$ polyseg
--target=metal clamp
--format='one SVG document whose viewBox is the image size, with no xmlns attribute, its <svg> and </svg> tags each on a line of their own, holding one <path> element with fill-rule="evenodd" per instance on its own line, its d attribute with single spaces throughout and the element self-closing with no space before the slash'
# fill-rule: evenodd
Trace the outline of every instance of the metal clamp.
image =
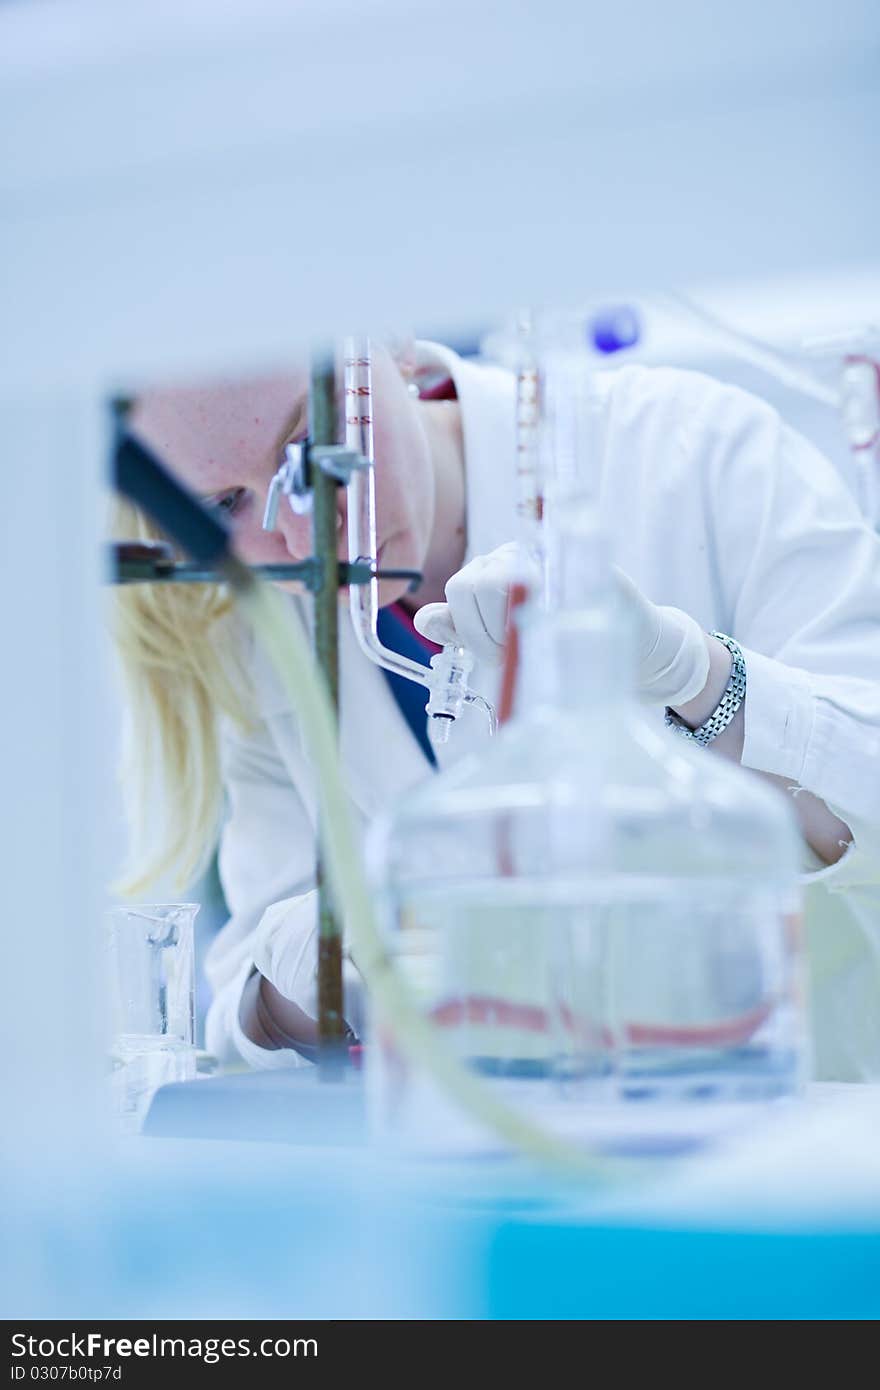
<svg viewBox="0 0 880 1390">
<path fill-rule="evenodd" d="M 268 491 L 262 526 L 265 531 L 273 531 L 277 529 L 278 512 L 282 495 L 288 498 L 291 508 L 298 515 L 307 514 L 311 507 L 311 501 L 308 442 L 286 444 L 284 451 L 284 460 L 273 477 Z"/>
<path fill-rule="evenodd" d="M 307 445 L 309 464 L 320 467 L 324 472 L 343 485 L 348 485 L 354 473 L 369 469 L 372 465 L 368 458 L 344 445 Z"/>
<path fill-rule="evenodd" d="M 165 542 L 146 542 L 131 540 L 110 543 L 106 552 L 108 582 L 115 584 L 156 583 L 224 583 L 227 578 L 220 569 L 205 566 L 195 562 L 176 560 L 173 547 Z M 340 587 L 366 585 L 376 580 L 406 579 L 411 593 L 416 591 L 423 577 L 419 571 L 404 569 L 379 569 L 370 560 L 338 561 L 338 583 Z M 322 582 L 322 567 L 314 557 L 298 562 L 261 564 L 249 566 L 253 573 L 268 582 L 299 582 L 312 592 L 318 591 Z"/>
<path fill-rule="evenodd" d="M 372 465 L 366 457 L 342 445 L 314 445 L 308 440 L 286 444 L 284 451 L 284 460 L 270 482 L 262 525 L 264 531 L 274 531 L 277 527 L 278 512 L 282 495 L 287 497 L 292 510 L 296 515 L 307 515 L 312 505 L 311 487 L 312 469 L 316 466 L 341 485 L 348 485 L 354 472 L 366 470 Z"/>
</svg>

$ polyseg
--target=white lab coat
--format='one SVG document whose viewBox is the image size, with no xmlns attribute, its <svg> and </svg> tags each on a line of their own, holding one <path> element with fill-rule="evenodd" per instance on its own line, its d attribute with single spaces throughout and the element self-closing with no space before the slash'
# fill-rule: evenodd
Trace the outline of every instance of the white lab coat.
<svg viewBox="0 0 880 1390">
<path fill-rule="evenodd" d="M 602 399 L 601 500 L 617 561 L 654 602 L 682 608 L 705 629 L 730 633 L 743 646 L 748 667 L 743 764 L 790 777 L 823 798 L 853 830 L 854 842 L 837 864 L 823 869 L 805 844 L 804 860 L 815 1045 L 815 1075 L 840 1079 L 880 1077 L 880 540 L 867 529 L 832 466 L 761 401 L 695 373 L 628 366 L 597 379 Z M 207 1022 L 207 1047 L 218 1055 L 265 1067 L 302 1065 L 295 1052 L 261 1050 L 244 1038 L 237 1020 L 241 988 L 255 965 L 308 1012 L 316 1012 L 314 854 L 316 806 L 308 758 L 278 683 L 260 652 L 253 652 L 252 668 L 259 723 L 252 735 L 225 728 L 222 751 L 229 806 L 220 849 L 220 874 L 232 917 L 212 945 L 206 967 L 214 995 Z M 342 760 L 354 808 L 364 824 L 431 772 L 380 671 L 363 656 L 345 619 L 340 632 Z M 423 344 L 423 357 L 445 367 L 455 382 L 462 413 L 467 477 L 468 557 L 488 552 L 515 534 L 513 503 L 513 386 L 507 373 L 463 361 L 446 349 Z M 453 743 L 471 749 L 486 735 L 475 712 Z M 494 698 L 498 672 L 476 670 L 474 685 Z M 291 621 L 309 622 L 303 601 L 290 598 Z M 351 1001 L 359 999 L 355 967 L 347 964 Z"/>
</svg>

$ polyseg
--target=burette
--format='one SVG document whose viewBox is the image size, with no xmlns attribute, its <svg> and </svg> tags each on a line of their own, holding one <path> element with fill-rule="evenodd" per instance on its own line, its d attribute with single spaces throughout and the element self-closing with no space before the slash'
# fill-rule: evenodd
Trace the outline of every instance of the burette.
<svg viewBox="0 0 880 1390">
<path fill-rule="evenodd" d="M 880 330 L 864 329 L 858 331 L 809 340 L 804 345 L 804 351 L 816 355 L 834 354 L 838 362 L 840 387 L 839 407 L 855 472 L 857 499 L 864 515 L 876 529 L 880 529 Z"/>
<path fill-rule="evenodd" d="M 441 652 L 431 659 L 430 669 L 387 648 L 378 637 L 379 585 L 375 577 L 369 583 L 349 587 L 350 616 L 357 640 L 366 657 L 383 669 L 427 687 L 429 694 L 427 708 L 429 737 L 432 744 L 445 743 L 455 720 L 460 716 L 464 705 L 479 708 L 492 734 L 496 728 L 495 708 L 466 684 L 474 661 L 464 647 L 453 643 L 445 644 Z M 368 467 L 352 473 L 348 485 L 348 545 L 350 562 L 378 567 L 371 349 L 368 337 L 350 335 L 343 341 L 345 446 L 367 461 Z"/>
<path fill-rule="evenodd" d="M 592 458 L 598 440 L 596 412 L 599 406 L 591 385 L 592 370 L 600 359 L 635 345 L 641 333 L 637 315 L 630 306 L 621 305 L 591 312 L 520 309 L 505 333 L 488 337 L 485 349 L 513 371 L 515 386 L 515 470 L 518 559 L 519 572 L 510 586 L 505 658 L 499 702 L 499 723 L 505 723 L 512 713 L 519 655 L 518 611 L 528 602 L 545 610 L 552 606 L 554 555 L 548 538 L 560 500 L 582 492 L 584 460 Z"/>
<path fill-rule="evenodd" d="M 540 472 L 539 436 L 541 402 L 539 362 L 535 343 L 532 311 L 523 310 L 517 315 L 515 326 L 515 443 L 516 505 L 520 544 L 525 551 L 539 553 L 541 548 L 541 525 L 544 513 L 543 487 Z"/>
<path fill-rule="evenodd" d="M 562 497 L 580 490 L 580 456 L 595 447 L 595 413 L 599 405 L 589 383 L 593 368 L 604 359 L 637 345 L 641 331 L 639 316 L 630 304 L 616 304 L 580 310 L 521 308 L 501 331 L 491 333 L 483 343 L 483 352 L 511 371 L 515 382 L 515 476 L 517 531 L 521 576 L 545 605 L 549 600 L 549 552 L 547 542 L 547 514 L 553 503 L 552 493 Z"/>
<path fill-rule="evenodd" d="M 515 476 L 518 558 L 519 572 L 509 588 L 504 657 L 498 706 L 498 722 L 505 724 L 512 716 L 519 662 L 519 635 L 517 613 L 533 595 L 536 586 L 542 594 L 546 588 L 546 557 L 543 542 L 544 499 L 540 463 L 541 375 L 534 337 L 533 313 L 522 309 L 514 318 L 509 364 L 514 371 L 515 391 Z"/>
</svg>

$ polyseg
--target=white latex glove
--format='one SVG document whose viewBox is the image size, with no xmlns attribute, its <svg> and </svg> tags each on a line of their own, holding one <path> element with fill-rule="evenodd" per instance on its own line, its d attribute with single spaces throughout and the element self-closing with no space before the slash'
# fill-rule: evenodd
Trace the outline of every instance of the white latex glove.
<svg viewBox="0 0 880 1390">
<path fill-rule="evenodd" d="M 507 620 L 509 587 L 514 581 L 523 578 L 518 544 L 509 542 L 484 556 L 475 557 L 449 580 L 445 588 L 447 602 L 423 605 L 414 616 L 414 626 L 423 636 L 441 645 L 452 642 L 462 645 L 479 661 L 497 664 L 503 659 Z"/>
<path fill-rule="evenodd" d="M 258 926 L 253 949 L 254 962 L 261 975 L 268 979 L 284 997 L 294 1003 L 311 1018 L 317 1018 L 318 896 L 316 889 L 302 895 L 281 901 L 265 910 Z M 365 996 L 363 979 L 346 952 L 343 957 L 343 978 L 345 993 L 345 1018 L 360 1038 L 364 1026 Z"/>
<path fill-rule="evenodd" d="M 634 634 L 637 692 L 644 701 L 678 707 L 695 698 L 705 687 L 709 673 L 709 651 L 704 634 L 696 621 L 680 609 L 656 605 L 644 595 L 626 573 L 615 566 L 615 573 L 621 598 Z"/>
<path fill-rule="evenodd" d="M 709 673 L 709 653 L 704 634 L 693 618 L 677 608 L 654 605 L 622 570 L 614 568 L 622 605 L 634 632 L 637 692 L 643 700 L 678 707 L 695 698 L 704 689 Z M 414 616 L 414 625 L 425 637 L 440 644 L 456 642 L 467 648 L 476 659 L 498 665 L 503 656 L 508 608 L 508 593 L 511 583 L 522 577 L 520 552 L 516 543 L 506 543 L 487 555 L 476 557 L 451 578 L 446 587 L 447 602 L 424 605 Z"/>
</svg>

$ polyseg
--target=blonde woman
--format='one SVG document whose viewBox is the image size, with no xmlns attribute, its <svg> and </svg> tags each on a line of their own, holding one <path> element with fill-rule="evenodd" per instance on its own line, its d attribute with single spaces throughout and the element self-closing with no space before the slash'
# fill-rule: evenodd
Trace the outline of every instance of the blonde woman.
<svg viewBox="0 0 880 1390">
<path fill-rule="evenodd" d="M 796 792 L 793 804 L 803 834 L 818 1076 L 880 1076 L 880 653 L 880 540 L 867 529 L 831 466 L 761 401 L 692 373 L 631 367 L 602 376 L 602 499 L 639 644 L 638 685 L 661 723 L 667 706 L 692 730 L 709 721 L 729 680 L 731 653 L 711 632 L 730 634 L 740 646 L 748 675 L 745 699 L 704 755 L 728 757 Z M 140 586 L 119 592 L 117 633 L 129 690 L 128 785 L 134 833 L 133 891 L 143 892 L 160 876 L 185 886 L 219 841 L 219 867 L 230 916 L 208 955 L 207 971 L 214 993 L 205 1031 L 211 1051 L 261 1067 L 305 1065 L 316 1040 L 314 841 L 316 814 L 308 752 L 275 679 L 219 591 L 209 586 Z M 374 368 L 379 562 L 386 568 L 419 568 L 425 577 L 415 605 L 400 583 L 381 586 L 383 641 L 410 655 L 429 656 L 425 637 L 458 634 L 478 658 L 474 684 L 493 698 L 501 647 L 513 517 L 513 385 L 504 372 L 466 362 L 438 344 L 420 344 L 414 397 L 390 357 L 378 352 Z M 131 428 L 207 503 L 229 518 L 240 555 L 253 563 L 299 559 L 309 553 L 308 520 L 282 507 L 275 533 L 261 529 L 266 492 L 285 443 L 305 434 L 307 373 L 141 396 L 131 416 Z M 417 687 L 387 677 L 360 652 L 346 616 L 341 623 L 341 752 L 354 808 L 364 823 L 432 770 Z M 360 979 L 346 961 L 347 1011 L 352 1033 L 363 1031 Z M 151 535 L 143 520 L 122 507 L 119 534 Z M 442 756 L 453 756 L 484 736 L 476 720 Z M 308 603 L 291 593 L 290 620 L 308 623 Z M 339 493 L 340 554 L 344 553 L 345 494 Z"/>
</svg>

